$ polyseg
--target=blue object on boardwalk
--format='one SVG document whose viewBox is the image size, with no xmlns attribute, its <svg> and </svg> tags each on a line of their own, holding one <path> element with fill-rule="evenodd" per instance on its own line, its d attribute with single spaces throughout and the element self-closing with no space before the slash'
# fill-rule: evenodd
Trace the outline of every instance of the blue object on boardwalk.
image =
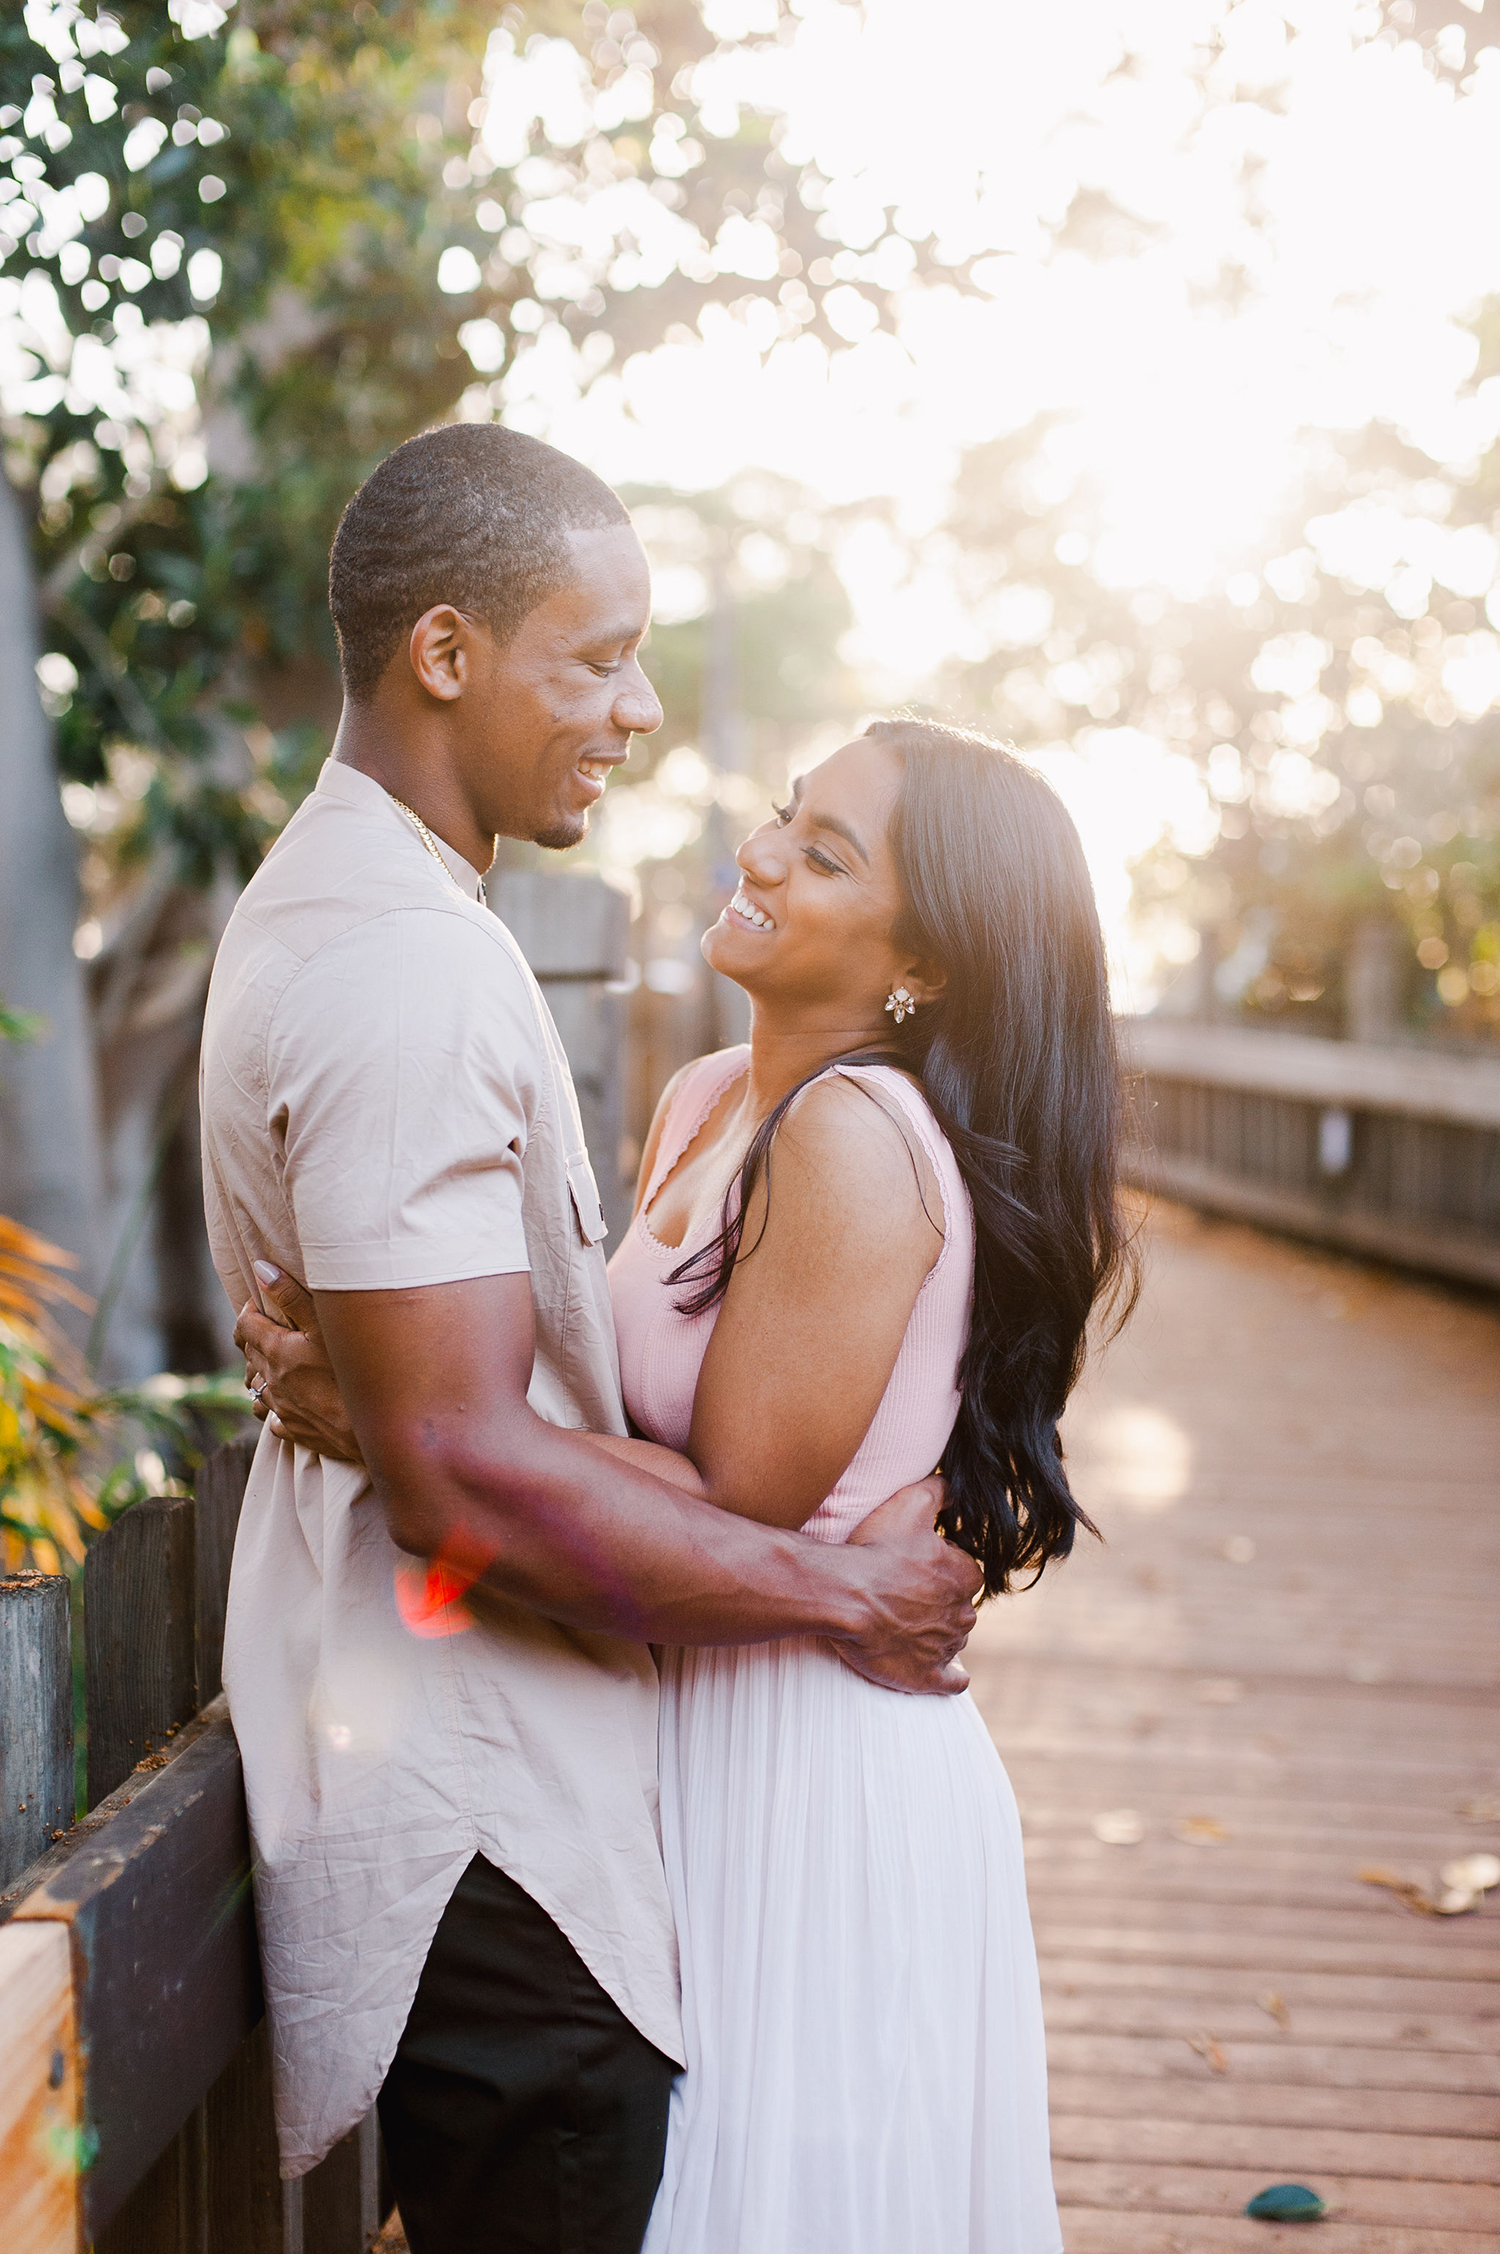
<svg viewBox="0 0 1500 2254">
<path fill-rule="evenodd" d="M 1310 2188 L 1300 2184 L 1284 2183 L 1268 2187 L 1249 2201 L 1244 2210 L 1248 2217 L 1276 2221 L 1316 2220 L 1327 2213 L 1326 2203 Z"/>
</svg>

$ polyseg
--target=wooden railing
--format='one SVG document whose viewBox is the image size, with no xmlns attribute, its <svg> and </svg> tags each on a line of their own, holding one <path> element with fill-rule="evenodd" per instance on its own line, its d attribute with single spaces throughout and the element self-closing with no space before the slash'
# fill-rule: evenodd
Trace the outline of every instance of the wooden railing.
<svg viewBox="0 0 1500 2254">
<path fill-rule="evenodd" d="M 20 1574 L 0 1583 L 0 1795 L 0 2243 L 12 2254 L 232 2254 L 365 2254 L 387 2211 L 373 2113 L 300 2183 L 280 2182 L 272 2118 L 270 2070 L 250 1888 L 251 1865 L 239 1755 L 219 1685 L 229 1561 L 254 1443 L 233 1441 L 205 1464 L 194 1497 L 139 1502 L 90 1548 L 84 1575 L 88 1814 L 74 1824 L 68 1583 L 60 1577 Z"/>
<path fill-rule="evenodd" d="M 1135 1129 L 1126 1169 L 1135 1183 L 1193 1205 L 1399 1264 L 1493 1287 L 1500 1286 L 1500 1061 L 1142 1017 L 1123 1026 L 1126 1053 L 1139 1077 Z"/>
</svg>

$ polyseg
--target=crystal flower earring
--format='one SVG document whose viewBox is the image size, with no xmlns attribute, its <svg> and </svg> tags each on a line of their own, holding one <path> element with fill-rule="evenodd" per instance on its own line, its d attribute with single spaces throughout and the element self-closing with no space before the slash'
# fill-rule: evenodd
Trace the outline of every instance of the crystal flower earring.
<svg viewBox="0 0 1500 2254">
<path fill-rule="evenodd" d="M 898 1027 L 903 1023 L 906 1017 L 915 1013 L 917 1006 L 907 989 L 902 985 L 895 988 L 888 997 L 885 1007 L 887 1013 L 893 1012 Z"/>
</svg>

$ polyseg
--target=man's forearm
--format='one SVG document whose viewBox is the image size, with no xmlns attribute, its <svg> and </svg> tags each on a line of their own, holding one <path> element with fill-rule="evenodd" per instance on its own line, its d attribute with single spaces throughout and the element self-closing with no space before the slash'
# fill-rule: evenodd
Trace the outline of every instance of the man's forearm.
<svg viewBox="0 0 1500 2254">
<path fill-rule="evenodd" d="M 396 1541 L 420 1554 L 447 1560 L 495 1591 L 565 1624 L 667 1644 L 738 1644 L 797 1634 L 853 1637 L 866 1625 L 868 1560 L 859 1553 L 761 1526 L 693 1499 L 622 1455 L 607 1453 L 586 1438 L 527 1415 L 527 1429 L 492 1436 L 496 1445 L 463 1450 L 440 1444 L 410 1464 L 397 1458 L 377 1469 L 376 1484 Z"/>
</svg>

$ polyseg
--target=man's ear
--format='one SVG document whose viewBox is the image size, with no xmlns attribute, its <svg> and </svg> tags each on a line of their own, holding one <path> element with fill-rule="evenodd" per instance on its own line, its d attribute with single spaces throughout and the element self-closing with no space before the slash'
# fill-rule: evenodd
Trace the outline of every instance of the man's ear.
<svg viewBox="0 0 1500 2254">
<path fill-rule="evenodd" d="M 450 604 L 438 604 L 423 614 L 413 627 L 409 642 L 410 663 L 417 679 L 428 693 L 446 703 L 459 699 L 472 676 L 475 637 L 479 623 Z"/>
</svg>

